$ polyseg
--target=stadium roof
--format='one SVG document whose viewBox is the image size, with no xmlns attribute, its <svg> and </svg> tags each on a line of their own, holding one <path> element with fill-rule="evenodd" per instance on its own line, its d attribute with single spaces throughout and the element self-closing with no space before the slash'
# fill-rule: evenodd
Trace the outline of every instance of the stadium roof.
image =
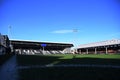
<svg viewBox="0 0 120 80">
<path fill-rule="evenodd" d="M 98 42 L 91 43 L 79 45 L 78 48 L 84 48 L 93 47 L 104 46 L 111 45 L 120 44 L 120 39 L 112 39 L 114 40 L 110 40 Z"/>
<path fill-rule="evenodd" d="M 54 42 L 42 41 L 32 40 L 28 40 L 16 39 L 11 39 L 11 41 L 20 41 L 31 42 L 35 42 L 48 43 L 55 43 L 66 44 L 70 44 L 72 43 L 64 42 Z"/>
</svg>

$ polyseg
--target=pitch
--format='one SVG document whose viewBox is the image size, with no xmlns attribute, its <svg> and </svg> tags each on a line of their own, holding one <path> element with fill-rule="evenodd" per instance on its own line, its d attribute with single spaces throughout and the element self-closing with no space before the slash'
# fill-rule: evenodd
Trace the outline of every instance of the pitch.
<svg viewBox="0 0 120 80">
<path fill-rule="evenodd" d="M 104 54 L 94 55 L 76 55 L 68 54 L 64 55 L 60 54 L 55 54 L 57 55 L 17 55 L 17 61 L 19 68 L 18 67 L 19 76 L 20 80 L 69 80 L 81 80 L 79 79 L 88 80 L 92 79 L 96 80 L 100 79 L 105 80 L 107 79 L 112 80 L 119 80 L 120 78 L 119 76 L 120 72 L 120 55 L 115 54 L 108 55 Z"/>
</svg>

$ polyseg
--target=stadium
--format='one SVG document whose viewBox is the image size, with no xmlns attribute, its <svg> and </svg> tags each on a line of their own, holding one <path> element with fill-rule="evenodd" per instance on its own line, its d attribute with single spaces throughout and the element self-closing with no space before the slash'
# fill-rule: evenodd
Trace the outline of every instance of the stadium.
<svg viewBox="0 0 120 80">
<path fill-rule="evenodd" d="M 0 80 L 120 80 L 120 0 L 0 0 Z"/>
<path fill-rule="evenodd" d="M 15 53 L 16 54 L 30 54 L 28 55 L 35 54 L 119 54 L 120 52 L 120 40 L 118 39 L 109 40 L 105 41 L 97 42 L 85 44 L 80 45 L 72 51 L 71 48 L 72 47 L 75 45 L 68 43 L 62 43 L 46 42 L 31 41 L 29 40 L 8 40 L 10 39 L 6 36 L 8 35 L 0 35 L 0 54 L 4 54 L 9 52 L 10 51 Z M 11 47 L 11 51 L 10 49 Z"/>
<path fill-rule="evenodd" d="M 88 80 L 92 79 L 97 80 L 99 79 L 104 80 L 108 79 L 111 80 L 119 80 L 120 78 L 119 73 L 120 75 L 120 40 L 118 39 L 110 40 L 99 42 L 92 43 L 79 45 L 73 52 L 72 52 L 71 48 L 75 45 L 68 43 L 64 43 L 46 42 L 42 42 L 26 40 L 9 40 L 8 36 L 6 35 L 0 35 L 0 80 L 6 80 L 10 79 L 17 80 L 68 80 L 66 79 L 75 80 L 81 80 L 79 79 Z"/>
</svg>

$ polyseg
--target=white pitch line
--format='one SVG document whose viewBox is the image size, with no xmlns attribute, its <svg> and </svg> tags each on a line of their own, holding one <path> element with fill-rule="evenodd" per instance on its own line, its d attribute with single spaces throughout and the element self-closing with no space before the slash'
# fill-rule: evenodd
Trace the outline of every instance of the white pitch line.
<svg viewBox="0 0 120 80">
<path fill-rule="evenodd" d="M 113 65 L 115 66 L 111 65 L 102 65 L 88 64 L 67 64 L 55 65 L 49 64 L 51 65 L 41 65 L 27 66 L 19 66 L 18 69 L 23 69 L 36 68 L 43 68 L 56 67 L 92 67 L 105 68 L 116 68 L 120 69 L 120 65 L 115 65 L 117 66 Z"/>
</svg>

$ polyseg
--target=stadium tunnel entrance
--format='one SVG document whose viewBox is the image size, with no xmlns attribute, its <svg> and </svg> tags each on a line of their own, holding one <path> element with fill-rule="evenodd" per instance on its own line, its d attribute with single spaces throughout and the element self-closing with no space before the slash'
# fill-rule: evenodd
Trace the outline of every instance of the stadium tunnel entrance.
<svg viewBox="0 0 120 80">
<path fill-rule="evenodd" d="M 28 41 L 14 40 L 10 40 L 13 47 L 14 52 L 17 54 L 60 54 L 71 53 L 71 47 L 73 47 L 73 44 L 62 43 L 58 43 L 46 42 L 40 42 Z M 42 44 L 45 44 L 47 46 L 42 46 Z"/>
</svg>

